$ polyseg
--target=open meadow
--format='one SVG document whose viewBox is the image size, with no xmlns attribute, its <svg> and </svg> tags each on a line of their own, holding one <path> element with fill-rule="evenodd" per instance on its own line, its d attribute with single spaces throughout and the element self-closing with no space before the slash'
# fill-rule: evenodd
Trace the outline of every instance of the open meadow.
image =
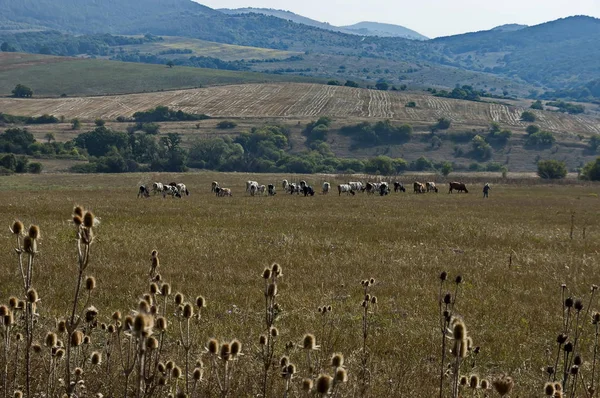
<svg viewBox="0 0 600 398">
<path fill-rule="evenodd" d="M 408 192 L 379 196 L 338 194 L 336 186 L 343 177 L 198 173 L 180 174 L 74 175 L 66 174 L 0 176 L 0 223 L 6 227 L 0 237 L 3 271 L 0 275 L 0 303 L 8 304 L 10 296 L 26 298 L 15 252 L 15 238 L 7 228 L 16 219 L 41 228 L 31 283 L 39 295 L 32 342 L 44 344 L 47 331 L 58 332 L 58 340 L 68 343 L 68 336 L 57 331 L 57 321 L 70 319 L 78 277 L 76 229 L 71 220 L 74 204 L 91 210 L 101 222 L 95 226 L 89 264 L 81 276 L 93 275 L 98 283 L 86 304 L 88 293 L 84 291 L 77 307 L 96 306 L 98 327 L 91 330 L 84 321 L 78 327 L 92 338 L 88 345 L 73 346 L 69 366 L 74 380 L 84 379 L 85 395 L 123 396 L 125 380 L 122 364 L 134 363 L 128 385 L 131 396 L 138 390 L 137 370 L 142 358 L 146 396 L 165 396 L 176 387 L 185 390 L 187 352 L 190 396 L 262 397 L 265 384 L 268 397 L 283 396 L 287 385 L 290 396 L 302 396 L 303 379 L 338 371 L 330 366 L 331 353 L 343 352 L 348 381 L 333 385 L 337 397 L 438 397 L 442 343 L 439 311 L 440 273 L 447 270 L 449 277 L 441 293 L 451 292 L 455 315 L 463 319 L 474 346 L 482 347 L 477 357 L 472 349 L 462 361 L 459 376 L 475 374 L 490 381 L 505 373 L 515 380 L 511 397 L 542 396 L 546 366 L 555 364 L 556 336 L 564 330 L 561 300 L 568 296 L 583 299 L 584 310 L 576 316 L 582 327 L 575 350 L 583 359 L 580 369 L 586 384 L 592 380 L 594 329 L 589 320 L 592 312 L 600 309 L 597 297 L 588 302 L 591 284 L 600 285 L 598 270 L 600 255 L 600 186 L 596 184 L 531 184 L 527 182 L 492 185 L 489 199 L 481 199 L 483 181 L 468 183 L 470 193 L 447 195 L 447 184 L 439 182 L 440 194 L 412 194 L 412 179 L 400 177 Z M 138 302 L 152 289 L 149 275 L 152 250 L 158 250 L 160 280 L 154 287 L 161 291 L 166 281 L 173 288 L 164 315 L 169 322 L 164 335 L 155 315 L 153 336 L 165 344 L 140 353 L 136 348 L 152 341 L 147 331 L 129 334 L 111 334 L 99 325 L 114 325 L 113 311 L 132 316 L 146 305 Z M 64 392 L 57 379 L 65 377 L 66 358 L 50 360 L 52 350 L 44 348 L 32 357 L 31 390 Z M 185 183 L 192 194 L 181 199 L 166 197 L 136 198 L 138 186 L 156 181 Z M 240 339 L 244 356 L 230 355 L 229 368 L 221 360 L 204 349 L 211 337 L 223 342 Z M 162 363 L 172 360 L 182 370 L 180 379 L 165 376 L 166 386 L 147 392 L 161 377 L 150 380 L 158 354 Z M 25 385 L 23 357 L 11 350 L 8 356 L 8 389 Z M 280 183 L 283 178 L 297 181 L 303 177 L 318 191 L 313 198 L 282 193 Z M 246 180 L 277 184 L 277 196 L 251 197 L 244 193 Z M 196 297 L 201 295 L 207 300 L 200 319 L 187 319 L 190 309 L 177 310 L 175 293 L 180 291 L 197 314 Z M 278 336 L 262 346 L 258 337 L 269 333 L 266 313 L 274 315 Z M 233 197 L 217 198 L 209 190 L 213 179 L 232 189 Z M 282 378 L 278 359 L 285 354 L 296 367 L 293 375 Z M 263 270 L 276 262 L 283 268 L 282 276 L 264 281 Z M 374 283 L 366 289 L 373 298 L 364 313 L 365 288 L 360 281 L 374 277 Z M 165 298 L 158 294 L 147 298 L 163 316 Z M 193 372 L 198 358 L 203 360 L 203 380 L 195 384 Z M 263 379 L 266 347 L 273 347 L 266 384 Z M 20 316 L 9 332 L 15 348 L 15 333 L 25 333 Z M 304 349 L 311 342 L 302 337 L 307 333 L 314 333 L 319 350 Z M 322 196 L 319 189 L 326 177 L 334 192 Z M 493 390 L 476 389 L 472 396 L 500 396 Z M 102 365 L 87 361 L 93 350 L 102 355 Z M 452 375 L 444 379 L 445 397 L 450 395 Z M 12 378 L 17 355 L 19 359 L 16 385 Z M 464 278 L 455 296 L 455 276 Z M 448 353 L 444 364 L 454 363 L 455 358 Z M 318 307 L 331 305 L 331 311 L 319 312 Z M 82 367 L 83 376 L 76 376 L 75 366 Z M 561 283 L 567 286 L 561 299 Z"/>
</svg>

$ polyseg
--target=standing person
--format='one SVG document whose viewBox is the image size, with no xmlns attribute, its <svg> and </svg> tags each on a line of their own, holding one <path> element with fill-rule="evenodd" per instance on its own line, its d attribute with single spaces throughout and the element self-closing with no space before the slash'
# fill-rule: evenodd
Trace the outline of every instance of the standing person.
<svg viewBox="0 0 600 398">
<path fill-rule="evenodd" d="M 483 189 L 483 198 L 487 198 L 489 197 L 488 195 L 491 188 L 489 185 L 489 183 L 486 183 Z"/>
</svg>

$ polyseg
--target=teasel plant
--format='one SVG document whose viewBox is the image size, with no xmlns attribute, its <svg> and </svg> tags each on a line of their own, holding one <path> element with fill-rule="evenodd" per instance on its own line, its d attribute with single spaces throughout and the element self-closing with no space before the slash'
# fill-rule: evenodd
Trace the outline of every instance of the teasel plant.
<svg viewBox="0 0 600 398">
<path fill-rule="evenodd" d="M 440 377 L 439 382 L 439 397 L 442 398 L 444 389 L 444 381 L 446 374 L 446 356 L 448 351 L 447 344 L 449 337 L 450 328 L 454 315 L 454 311 L 459 293 L 459 289 L 463 281 L 463 279 L 461 275 L 456 276 L 454 283 L 454 294 L 446 291 L 445 286 L 450 283 L 448 280 L 449 276 L 447 272 L 443 271 L 439 276 L 440 283 L 438 296 L 440 332 L 442 336 L 441 349 Z"/>
<path fill-rule="evenodd" d="M 265 299 L 264 316 L 265 314 L 265 333 L 259 337 L 259 343 L 260 349 L 259 354 L 263 365 L 262 394 L 263 398 L 267 397 L 269 374 L 272 366 L 275 353 L 276 344 L 279 338 L 279 331 L 275 325 L 275 323 L 281 312 L 281 308 L 277 300 L 279 292 L 278 289 L 278 281 L 283 276 L 281 266 L 275 262 L 269 267 L 265 268 L 262 275 L 264 282 L 264 288 L 263 292 Z"/>
<path fill-rule="evenodd" d="M 362 313 L 362 338 L 361 361 L 360 388 L 360 396 L 364 397 L 367 393 L 370 383 L 370 372 L 369 368 L 370 356 L 369 350 L 367 342 L 369 336 L 372 316 L 378 305 L 378 298 L 370 293 L 375 281 L 374 277 L 369 279 L 363 280 L 362 279 L 361 284 L 363 290 Z"/>
<path fill-rule="evenodd" d="M 40 238 L 40 228 L 36 225 L 31 225 L 26 232 L 23 223 L 17 220 L 13 224 L 9 231 L 15 236 L 16 242 L 15 251 L 17 255 L 18 265 L 23 285 L 23 291 L 25 299 L 23 303 L 24 318 L 25 358 L 25 389 L 27 397 L 31 397 L 31 379 L 32 371 L 31 358 L 35 324 L 34 320 L 37 316 L 36 309 L 39 299 L 38 293 L 33 286 L 34 265 L 36 257 L 38 253 L 38 241 Z M 8 368 L 3 369 L 3 385 L 6 397 L 8 385 Z M 14 318 L 11 322 L 12 311 L 5 316 L 4 323 L 14 323 Z M 5 342 L 5 350 L 10 347 L 10 337 Z"/>
<path fill-rule="evenodd" d="M 2 386 L 4 393 L 4 397 L 7 398 L 8 394 L 9 372 L 9 365 L 12 342 L 12 336 L 14 328 L 16 327 L 14 315 L 13 311 L 5 305 L 0 305 L 0 332 L 2 336 L 2 341 L 3 345 L 2 350 L 2 362 L 3 366 L 2 371 Z M 18 358 L 15 358 L 13 365 L 15 372 L 18 362 Z M 18 344 L 19 340 L 17 338 L 17 346 L 16 351 L 18 357 Z"/>
<path fill-rule="evenodd" d="M 327 356 L 331 354 L 332 348 L 335 344 L 336 337 L 334 334 L 336 330 L 334 326 L 335 320 L 333 314 L 333 309 L 331 305 L 325 305 L 318 307 L 317 311 L 320 322 L 321 338 L 321 348 L 318 352 L 318 358 L 316 362 L 316 371 L 321 372 L 326 363 Z"/>
<path fill-rule="evenodd" d="M 211 379 L 216 380 L 222 398 L 228 397 L 230 392 L 236 363 L 242 354 L 242 346 L 240 341 L 235 339 L 228 343 L 219 343 L 217 339 L 211 338 L 207 344 L 206 351 L 209 356 L 211 367 Z"/>
<path fill-rule="evenodd" d="M 185 372 L 184 376 L 185 382 L 185 390 L 186 394 L 189 394 L 190 382 L 190 351 L 195 347 L 194 340 L 191 335 L 191 322 L 200 320 L 202 311 L 206 304 L 204 297 L 200 296 L 197 297 L 195 305 L 198 312 L 195 314 L 194 305 L 188 302 L 183 302 L 183 297 L 179 292 L 176 296 L 176 303 L 180 302 L 178 310 L 175 314 L 179 324 L 179 345 L 183 348 L 185 357 Z"/>
</svg>

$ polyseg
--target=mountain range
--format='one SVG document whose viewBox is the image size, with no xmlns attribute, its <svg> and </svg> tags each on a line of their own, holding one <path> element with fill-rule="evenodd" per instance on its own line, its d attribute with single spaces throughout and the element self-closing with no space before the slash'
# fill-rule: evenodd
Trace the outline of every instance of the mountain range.
<svg viewBox="0 0 600 398">
<path fill-rule="evenodd" d="M 271 16 L 292 21 L 296 23 L 336 32 L 366 36 L 395 37 L 417 40 L 427 40 L 427 37 L 415 31 L 399 25 L 389 24 L 374 22 L 360 22 L 354 25 L 342 26 L 335 26 L 325 22 L 320 22 L 294 13 L 289 11 L 264 8 L 239 8 L 237 9 L 219 9 L 219 11 L 231 15 L 256 13 Z"/>
<path fill-rule="evenodd" d="M 411 35 L 400 27 L 366 22 L 351 26 L 335 27 L 279 10 L 279 16 L 267 15 L 254 9 L 221 12 L 188 0 L 0 0 L 0 41 L 18 43 L 28 31 L 50 29 L 77 35 L 107 33 L 125 35 L 140 35 L 147 34 L 193 38 L 222 43 L 291 51 L 306 55 L 280 63 L 280 67 L 270 70 L 312 75 L 387 81 L 393 84 L 401 84 L 407 81 L 420 86 L 428 86 L 427 76 L 412 78 L 414 74 L 426 70 L 444 80 L 449 88 L 462 83 L 460 76 L 467 71 L 473 83 L 486 87 L 492 75 L 539 93 L 546 91 L 577 93 L 571 96 L 581 99 L 599 97 L 597 81 L 600 71 L 600 19 L 583 16 L 570 17 L 534 26 L 506 25 L 491 30 L 426 40 L 413 40 L 400 37 L 381 37 L 385 35 Z M 503 91 L 502 85 L 493 87 Z"/>
</svg>

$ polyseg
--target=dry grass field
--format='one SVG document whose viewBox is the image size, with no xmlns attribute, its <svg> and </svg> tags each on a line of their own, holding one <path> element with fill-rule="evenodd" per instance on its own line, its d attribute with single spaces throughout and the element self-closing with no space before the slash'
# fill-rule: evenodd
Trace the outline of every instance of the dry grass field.
<svg viewBox="0 0 600 398">
<path fill-rule="evenodd" d="M 483 126 L 487 127 L 492 120 L 512 128 L 523 129 L 529 124 L 519 119 L 524 108 L 506 105 L 439 98 L 423 94 L 391 92 L 312 84 L 290 83 L 250 84 L 222 86 L 198 89 L 126 95 L 51 99 L 20 99 L 0 98 L 0 108 L 6 113 L 18 115 L 37 115 L 46 114 L 91 120 L 101 118 L 114 120 L 117 116 L 130 116 L 136 112 L 162 105 L 192 113 L 204 113 L 214 117 L 258 118 L 263 117 L 301 118 L 324 116 L 339 118 L 369 118 L 398 120 L 408 123 L 431 123 L 442 117 L 450 118 L 456 125 Z M 597 118 L 586 115 L 576 116 L 553 112 L 535 111 L 538 119 L 536 123 L 543 129 L 548 131 L 590 134 L 600 132 L 600 126 Z M 410 101 L 416 101 L 417 108 L 404 107 Z"/>
<path fill-rule="evenodd" d="M 243 194 L 245 180 L 255 179 L 264 184 L 303 176 L 200 173 L 177 175 L 56 175 L 0 177 L 0 222 L 7 226 L 16 218 L 41 228 L 33 281 L 39 296 L 35 341 L 43 343 L 46 331 L 55 330 L 55 320 L 64 319 L 72 304 L 77 276 L 75 229 L 70 219 L 74 203 L 84 206 L 101 219 L 91 249 L 91 261 L 84 274 L 95 276 L 98 286 L 89 300 L 98 310 L 98 322 L 111 323 L 112 311 L 121 310 L 124 316 L 138 309 L 138 302 L 149 289 L 150 251 L 159 250 L 161 278 L 192 302 L 201 294 L 207 301 L 201 320 L 192 322 L 191 367 L 202 356 L 205 366 L 202 396 L 219 396 L 219 388 L 211 372 L 211 357 L 203 350 L 209 338 L 241 340 L 244 356 L 237 358 L 227 397 L 261 396 L 262 376 L 259 337 L 266 330 L 263 269 L 277 261 L 283 268 L 276 297 L 282 311 L 275 324 L 279 331 L 274 360 L 286 353 L 297 367 L 289 396 L 302 396 L 301 379 L 331 370 L 327 360 L 333 352 L 343 352 L 349 380 L 337 389 L 337 397 L 361 397 L 362 323 L 363 279 L 376 279 L 369 292 L 379 298 L 368 317 L 369 333 L 367 339 L 369 385 L 365 397 L 437 397 L 441 348 L 438 313 L 439 272 L 463 276 L 455 311 L 462 316 L 475 345 L 482 347 L 473 368 L 469 358 L 460 373 L 490 379 L 505 373 L 513 377 L 516 385 L 510 397 L 542 396 L 545 366 L 562 324 L 560 286 L 566 282 L 569 295 L 587 300 L 590 285 L 600 283 L 597 272 L 600 258 L 600 185 L 493 184 L 489 200 L 481 199 L 481 183 L 470 184 L 470 193 L 448 195 L 444 184 L 439 194 L 392 193 L 388 196 L 318 194 L 313 197 L 278 194 L 274 197 L 250 197 Z M 88 394 L 123 395 L 124 379 L 120 372 L 119 356 L 115 354 L 98 369 L 88 363 L 83 372 Z M 13 237 L 6 227 L 0 237 L 3 271 L 0 275 L 0 303 L 7 303 L 11 295 L 23 296 Z M 185 181 L 192 195 L 182 199 L 136 198 L 137 186 L 155 181 Z M 184 349 L 176 344 L 179 334 L 178 322 L 172 313 L 176 308 L 170 295 L 167 336 L 161 361 L 171 360 L 184 367 Z M 588 378 L 592 364 L 592 326 L 585 318 L 581 345 L 582 372 Z M 313 333 L 321 349 L 313 352 L 314 371 L 309 373 L 306 352 L 298 347 L 305 333 Z M 284 396 L 285 381 L 272 366 L 267 396 Z M 91 345 L 81 352 L 102 351 L 108 334 L 96 328 L 91 334 Z M 231 198 L 216 198 L 209 192 L 212 179 L 234 190 Z M 324 176 L 305 176 L 308 182 L 319 188 Z M 332 305 L 332 311 L 324 316 L 316 311 L 320 305 Z M 495 391 L 477 391 L 472 396 L 498 396 Z M 36 381 L 44 377 L 45 368 L 38 364 Z M 573 240 L 569 238 L 572 212 L 574 216 Z M 284 349 L 287 342 L 295 343 L 294 348 Z M 443 289 L 454 291 L 453 282 Z M 600 309 L 595 299 L 591 310 Z M 110 376 L 103 373 L 111 363 Z M 330 177 L 332 185 L 342 180 Z M 64 360 L 57 364 L 63 373 Z"/>
</svg>

